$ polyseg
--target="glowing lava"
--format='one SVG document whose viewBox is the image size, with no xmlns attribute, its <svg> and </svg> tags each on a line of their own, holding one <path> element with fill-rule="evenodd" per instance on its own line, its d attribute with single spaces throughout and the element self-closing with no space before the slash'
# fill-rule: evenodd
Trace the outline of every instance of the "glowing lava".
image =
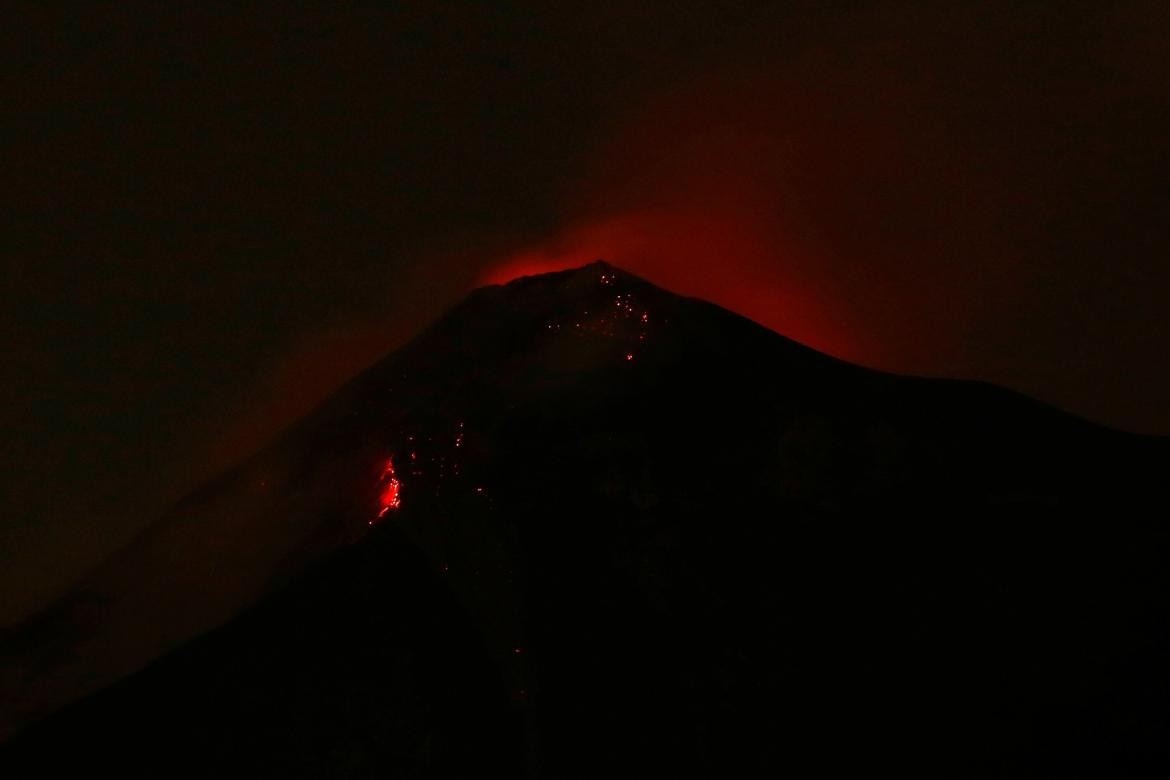
<svg viewBox="0 0 1170 780">
<path fill-rule="evenodd" d="M 398 509 L 401 504 L 400 496 L 401 484 L 397 478 L 392 458 L 388 458 L 379 477 L 378 483 L 381 487 L 379 497 L 380 510 L 376 518 L 384 517 L 389 511 Z M 373 524 L 373 519 L 369 522 Z"/>
</svg>

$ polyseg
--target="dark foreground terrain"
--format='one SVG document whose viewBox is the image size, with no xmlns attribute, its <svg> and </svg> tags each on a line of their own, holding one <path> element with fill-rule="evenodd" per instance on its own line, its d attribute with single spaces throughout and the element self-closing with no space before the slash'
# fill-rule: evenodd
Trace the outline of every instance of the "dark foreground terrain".
<svg viewBox="0 0 1170 780">
<path fill-rule="evenodd" d="M 1167 441 L 1106 431 L 1009 392 L 979 384 L 889 376 L 837 362 L 702 301 L 682 299 L 600 264 L 481 290 L 413 342 L 362 375 L 268 449 L 179 507 L 150 554 L 190 570 L 165 610 L 115 609 L 164 586 L 127 565 L 117 587 L 91 583 L 71 602 L 4 640 L 11 688 L 31 713 L 43 679 L 67 679 L 81 650 L 38 666 L 53 638 L 98 632 L 105 614 L 134 614 L 173 628 L 150 666 L 19 730 L 0 752 L 0 777 L 398 777 L 847 777 L 880 772 L 929 777 L 1162 777 L 1170 775 L 1170 534 L 1167 524 Z"/>
</svg>

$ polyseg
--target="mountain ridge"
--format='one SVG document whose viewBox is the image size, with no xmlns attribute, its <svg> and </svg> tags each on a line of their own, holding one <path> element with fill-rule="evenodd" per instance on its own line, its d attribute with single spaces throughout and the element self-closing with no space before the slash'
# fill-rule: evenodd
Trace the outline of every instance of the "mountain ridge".
<svg viewBox="0 0 1170 780">
<path fill-rule="evenodd" d="M 186 500 L 121 559 L 95 593 L 108 601 L 81 625 L 121 624 L 122 638 L 84 648 L 123 676 L 152 658 L 163 658 L 150 668 L 173 669 L 175 650 L 197 669 L 226 664 L 220 651 L 183 649 L 189 638 L 220 625 L 194 648 L 216 647 L 215 635 L 248 633 L 249 615 L 270 615 L 288 588 L 319 605 L 330 599 L 320 592 L 305 593 L 304 578 L 331 571 L 338 582 L 350 582 L 333 562 L 338 555 L 368 559 L 366 540 L 392 538 L 416 551 L 414 578 L 442 576 L 430 591 L 451 624 L 476 636 L 526 726 L 534 728 L 528 703 L 534 672 L 525 666 L 534 631 L 557 658 L 581 660 L 571 632 L 532 591 L 532 581 L 563 593 L 598 627 L 606 625 L 582 587 L 545 568 L 540 558 L 555 549 L 586 582 L 601 576 L 560 535 L 531 518 L 550 511 L 582 520 L 566 494 L 604 514 L 597 518 L 613 539 L 594 540 L 606 578 L 596 582 L 597 593 L 627 592 L 651 623 L 662 609 L 671 621 L 686 621 L 689 605 L 732 597 L 758 606 L 731 611 L 754 616 L 761 600 L 783 604 L 791 587 L 804 587 L 784 573 L 750 587 L 726 557 L 739 541 L 752 539 L 781 558 L 790 555 L 770 534 L 784 535 L 815 558 L 831 548 L 832 527 L 850 528 L 845 557 L 862 556 L 866 539 L 874 549 L 947 582 L 952 575 L 905 551 L 952 550 L 960 530 L 986 512 L 1000 533 L 1023 534 L 1026 549 L 1038 548 L 1065 515 L 1076 520 L 1063 532 L 1078 551 L 1095 532 L 1093 511 L 1113 505 L 1127 518 L 1111 544 L 1118 556 L 1129 549 L 1125 533 L 1150 542 L 1149 556 L 1163 544 L 1162 531 L 1133 509 L 1144 499 L 1158 496 L 1151 478 L 1164 473 L 1166 442 L 1112 431 L 990 385 L 950 380 L 905 378 L 838 361 L 700 299 L 679 298 L 606 263 L 480 288 L 401 348 L 343 386 L 274 442 Z M 145 695 L 133 678 L 69 712 Z M 760 627 L 759 642 L 739 649 L 765 665 L 777 638 Z M 724 583 L 693 571 L 705 538 Z M 758 528 L 740 518 L 764 512 L 787 518 L 779 531 Z M 401 508 L 382 505 L 389 478 L 400 481 Z M 1009 565 L 1012 580 L 1044 592 L 1017 561 Z M 726 539 L 711 537 L 702 516 L 723 516 Z M 170 596 L 148 599 L 135 583 L 162 583 Z M 135 621 L 155 620 L 151 637 L 132 639 Z M 535 678 L 564 691 L 577 690 L 557 674 Z M 810 625 L 822 625 L 823 616 L 789 604 Z M 845 610 L 863 625 L 875 615 L 853 605 Z M 932 522 L 937 507 L 964 521 Z M 139 642 L 136 663 L 126 663 L 126 643 Z M 987 548 L 992 560 L 1013 561 L 1011 553 Z M 1008 522 L 1014 516 L 1041 523 L 1033 529 Z M 719 623 L 707 607 L 694 607 L 707 623 Z M 78 623 L 77 613 L 58 618 L 57 628 Z M 834 584 L 823 602 L 842 607 Z M 662 695 L 675 696 L 665 680 L 652 687 Z M 961 583 L 951 586 L 964 600 L 974 598 Z M 861 521 L 868 512 L 882 521 L 873 525 Z"/>
</svg>

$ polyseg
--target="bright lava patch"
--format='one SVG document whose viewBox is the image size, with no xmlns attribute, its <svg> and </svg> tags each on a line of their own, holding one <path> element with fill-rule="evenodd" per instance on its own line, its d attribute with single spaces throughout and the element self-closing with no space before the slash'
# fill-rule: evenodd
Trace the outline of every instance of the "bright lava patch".
<svg viewBox="0 0 1170 780">
<path fill-rule="evenodd" d="M 400 495 L 401 483 L 397 478 L 392 458 L 388 458 L 379 477 L 380 492 L 379 497 L 379 503 L 380 509 L 376 518 L 384 517 L 389 511 L 398 509 L 401 505 Z M 369 523 L 373 524 L 374 520 Z"/>
</svg>

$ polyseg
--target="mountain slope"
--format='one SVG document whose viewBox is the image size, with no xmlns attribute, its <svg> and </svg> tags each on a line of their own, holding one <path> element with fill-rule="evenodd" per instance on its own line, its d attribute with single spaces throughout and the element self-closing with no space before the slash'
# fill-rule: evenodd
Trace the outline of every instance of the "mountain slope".
<svg viewBox="0 0 1170 780">
<path fill-rule="evenodd" d="M 455 776 L 744 775 L 769 770 L 821 775 L 882 765 L 922 774 L 1139 775 L 1165 765 L 1169 581 L 1164 572 L 1167 442 L 1103 430 L 1011 393 L 979 384 L 891 376 L 840 363 L 703 302 L 678 298 L 603 263 L 478 291 L 409 345 L 367 371 L 260 454 L 190 499 L 90 581 L 82 595 L 4 644 L 14 710 L 32 713 L 99 686 L 174 648 L 147 669 L 29 729 L 6 748 L 0 767 L 109 766 L 122 775 Z"/>
</svg>

